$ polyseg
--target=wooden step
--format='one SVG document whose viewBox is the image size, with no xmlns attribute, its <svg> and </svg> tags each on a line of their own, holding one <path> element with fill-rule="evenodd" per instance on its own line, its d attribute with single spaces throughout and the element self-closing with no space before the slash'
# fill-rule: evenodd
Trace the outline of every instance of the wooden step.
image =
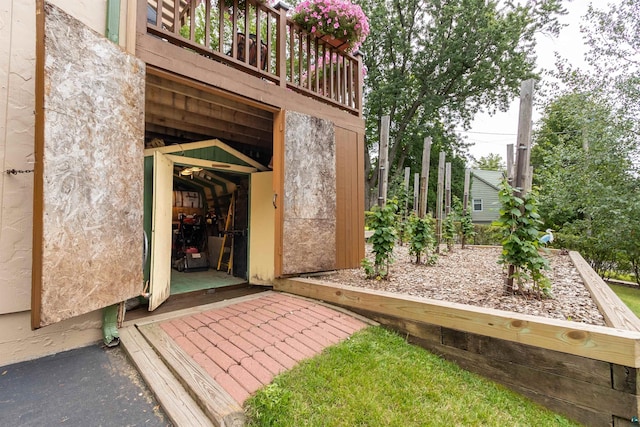
<svg viewBox="0 0 640 427">
<path fill-rule="evenodd" d="M 176 426 L 244 426 L 245 418 L 242 409 L 235 401 L 196 364 L 171 341 L 164 338 L 161 330 L 153 325 L 147 326 L 147 336 L 151 335 L 155 346 L 164 347 L 158 350 L 162 358 L 136 327 L 132 325 L 119 330 L 121 343 L 125 351 L 136 367 L 171 421 Z"/>
</svg>

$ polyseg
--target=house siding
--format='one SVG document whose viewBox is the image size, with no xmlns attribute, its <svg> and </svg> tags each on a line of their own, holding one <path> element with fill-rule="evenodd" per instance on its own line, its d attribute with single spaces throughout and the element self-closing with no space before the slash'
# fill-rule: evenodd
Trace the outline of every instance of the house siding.
<svg viewBox="0 0 640 427">
<path fill-rule="evenodd" d="M 35 16 L 36 7 L 35 0 L 10 0 L 0 2 L 0 22 L 4 24 L 0 36 L 0 162 L 2 166 L 0 179 L 0 366 L 90 344 L 101 338 L 101 311 L 96 311 L 53 326 L 34 331 L 30 327 L 32 253 L 33 195 L 33 173 L 6 174 L 5 170 L 31 171 L 34 165 L 35 51 Z M 60 7 L 98 32 L 104 34 L 106 18 L 106 0 L 51 0 L 52 4 Z"/>
<path fill-rule="evenodd" d="M 479 171 L 478 174 L 483 173 L 483 178 L 474 175 L 472 179 L 472 185 L 470 193 L 470 203 L 472 219 L 473 223 L 488 224 L 498 219 L 500 207 L 498 195 L 498 184 L 500 173 L 491 171 Z M 483 211 L 473 211 L 473 201 L 476 199 L 482 199 Z M 490 185 L 484 180 L 488 178 L 496 182 L 496 185 Z"/>
</svg>

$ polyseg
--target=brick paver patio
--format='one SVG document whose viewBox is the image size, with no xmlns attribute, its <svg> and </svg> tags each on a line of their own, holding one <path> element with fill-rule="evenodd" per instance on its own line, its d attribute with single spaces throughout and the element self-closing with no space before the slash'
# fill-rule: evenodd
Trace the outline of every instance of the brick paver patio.
<svg viewBox="0 0 640 427">
<path fill-rule="evenodd" d="M 367 325 L 363 322 L 344 313 L 305 299 L 278 293 L 270 293 L 259 298 L 163 322 L 159 326 L 221 386 L 241 405 L 253 393 L 263 386 L 270 383 L 275 375 L 293 367 L 297 362 L 315 355 L 328 346 L 338 343 Z"/>
</svg>

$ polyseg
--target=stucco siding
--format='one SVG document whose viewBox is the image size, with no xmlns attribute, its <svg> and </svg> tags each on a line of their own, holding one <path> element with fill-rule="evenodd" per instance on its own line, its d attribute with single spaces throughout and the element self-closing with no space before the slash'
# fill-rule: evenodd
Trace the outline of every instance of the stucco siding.
<svg viewBox="0 0 640 427">
<path fill-rule="evenodd" d="M 35 2 L 14 0 L 0 3 L 0 89 L 0 159 L 2 166 L 0 177 L 1 200 L 0 213 L 0 314 L 30 309 L 31 269 L 31 253 L 33 173 L 9 174 L 4 172 L 11 169 L 22 170 L 33 170 L 34 129 Z"/>
<path fill-rule="evenodd" d="M 33 173 L 7 174 L 6 170 L 32 170 L 34 161 L 35 55 L 35 0 L 2 0 L 0 4 L 0 248 L 0 366 L 89 344 L 100 339 L 100 311 L 36 331 L 30 331 L 32 249 L 33 197 Z M 52 0 L 53 3 L 104 35 L 106 18 L 106 0 Z"/>
<path fill-rule="evenodd" d="M 97 343 L 101 340 L 102 311 L 96 311 L 43 328 L 32 331 L 30 325 L 30 312 L 25 312 L 0 315 L 0 366 L 25 361 L 52 354 Z"/>
</svg>

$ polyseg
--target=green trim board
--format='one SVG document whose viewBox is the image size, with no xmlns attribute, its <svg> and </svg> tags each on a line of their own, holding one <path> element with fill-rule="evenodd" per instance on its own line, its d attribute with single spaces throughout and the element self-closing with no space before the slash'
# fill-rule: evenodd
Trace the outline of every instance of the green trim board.
<svg viewBox="0 0 640 427">
<path fill-rule="evenodd" d="M 152 156 L 155 151 L 159 152 L 163 154 L 173 154 L 185 157 L 193 157 L 206 160 L 222 162 L 242 166 L 249 166 L 261 171 L 267 171 L 268 168 L 246 155 L 217 139 L 210 140 L 152 148 L 145 149 L 145 156 Z"/>
</svg>

